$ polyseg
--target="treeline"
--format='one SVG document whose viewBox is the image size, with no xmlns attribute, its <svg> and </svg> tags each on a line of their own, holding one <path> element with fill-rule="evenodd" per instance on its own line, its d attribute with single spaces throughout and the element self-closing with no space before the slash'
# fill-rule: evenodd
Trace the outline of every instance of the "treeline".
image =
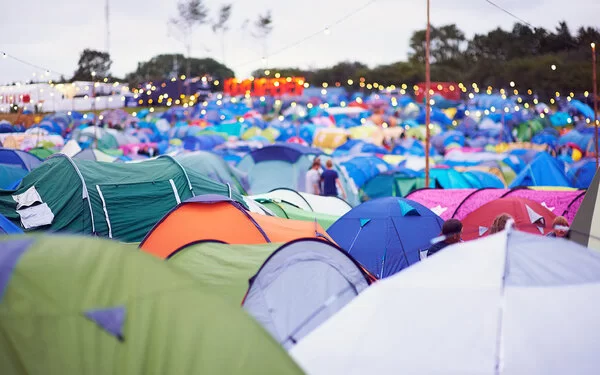
<svg viewBox="0 0 600 375">
<path fill-rule="evenodd" d="M 477 34 L 470 40 L 455 24 L 431 28 L 431 81 L 475 82 L 481 87 L 508 88 L 511 81 L 516 83 L 517 88 L 536 91 L 540 96 L 552 96 L 556 92 L 583 92 L 592 90 L 592 54 L 591 43 L 595 42 L 600 45 L 600 29 L 585 26 L 575 32 L 571 31 L 565 22 L 560 22 L 554 31 L 541 28 L 534 28 L 518 23 L 508 32 L 499 28 L 484 34 Z M 359 90 L 361 76 L 367 84 L 376 82 L 386 86 L 404 83 L 410 86 L 425 80 L 425 30 L 418 30 L 411 36 L 408 60 L 371 68 L 361 62 L 342 62 L 330 67 L 313 70 L 294 68 L 269 68 L 269 72 L 277 72 L 283 75 L 304 76 L 308 82 L 321 85 L 322 81 L 334 86 L 336 83 Z M 253 72 L 253 76 L 265 76 L 265 68 Z"/>
</svg>

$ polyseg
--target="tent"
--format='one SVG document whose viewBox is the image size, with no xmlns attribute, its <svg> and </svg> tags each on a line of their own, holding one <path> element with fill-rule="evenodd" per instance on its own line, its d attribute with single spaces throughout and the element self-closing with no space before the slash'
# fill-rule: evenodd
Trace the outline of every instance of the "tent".
<svg viewBox="0 0 600 375">
<path fill-rule="evenodd" d="M 377 283 L 356 298 L 337 314 L 298 343 L 290 352 L 305 371 L 313 375 L 362 374 L 551 374 L 596 374 L 600 364 L 596 344 L 600 339 L 600 324 L 597 319 L 597 302 L 600 297 L 600 256 L 562 239 L 546 238 L 510 230 L 480 240 L 454 245 L 395 276 Z"/>
<path fill-rule="evenodd" d="M 244 194 L 247 187 L 246 179 L 246 175 L 240 171 L 226 163 L 222 158 L 212 153 L 204 151 L 195 151 L 197 152 L 181 153 L 175 155 L 175 159 L 187 170 L 193 170 L 203 175 L 221 183 L 228 184 L 236 191 L 241 194 Z"/>
<path fill-rule="evenodd" d="M 529 233 L 545 235 L 552 231 L 552 223 L 556 215 L 539 203 L 527 199 L 521 198 L 508 197 L 494 200 L 485 204 L 462 219 L 463 227 L 463 240 L 470 240 L 489 235 L 492 224 L 496 217 L 502 214 L 509 214 L 515 221 L 515 225 L 518 229 Z"/>
<path fill-rule="evenodd" d="M 481 189 L 424 189 L 413 192 L 406 197 L 420 203 L 438 214 L 445 220 L 452 218 L 461 220 L 470 213 L 487 203 L 497 199 L 508 197 L 525 198 L 539 203 L 557 215 L 565 216 L 571 222 L 579 208 L 585 192 L 581 190 L 543 190 L 538 190 L 534 188 L 525 188 L 503 189 L 485 188 Z"/>
<path fill-rule="evenodd" d="M 315 155 L 321 154 L 320 150 L 315 149 L 295 144 L 276 144 L 264 147 L 250 152 L 240 161 L 237 167 L 248 175 L 250 190 L 254 193 L 265 193 L 275 189 L 283 187 L 301 191 L 305 191 L 305 176 L 311 165 Z"/>
<path fill-rule="evenodd" d="M 14 234 L 18 234 L 23 233 L 23 231 L 9 220 L 7 218 L 0 214 L 0 235 L 8 234 L 6 235 Z"/>
<path fill-rule="evenodd" d="M 0 146 L 0 189 L 14 189 L 28 173 L 43 162 L 36 156 L 23 151 L 13 149 L 1 148 Z"/>
<path fill-rule="evenodd" d="M 545 152 L 540 152 L 530 164 L 528 164 L 526 168 L 517 175 L 510 185 L 511 188 L 521 186 L 556 186 L 570 187 L 571 184 L 565 173 L 562 163 Z"/>
<path fill-rule="evenodd" d="M 256 199 L 269 199 L 282 200 L 290 203 L 302 209 L 307 211 L 331 215 L 340 217 L 350 211 L 352 207 L 349 203 L 338 197 L 330 197 L 322 196 L 300 192 L 290 189 L 282 188 L 272 190 L 268 193 L 251 196 Z"/>
<path fill-rule="evenodd" d="M 598 198 L 600 182 L 600 173 L 596 172 L 591 184 L 571 225 L 570 239 L 575 242 L 600 252 L 600 206 Z"/>
<path fill-rule="evenodd" d="M 42 160 L 36 156 L 35 156 L 24 151 L 14 149 L 2 148 L 0 146 L 0 165 L 8 165 L 17 166 L 27 171 L 31 171 L 42 163 Z"/>
<path fill-rule="evenodd" d="M 432 239 L 440 234 L 443 220 L 427 208 L 418 203 L 403 198 L 389 197 L 365 202 L 344 215 L 329 228 L 328 233 L 334 240 L 338 244 L 357 260 L 370 272 L 378 278 L 388 277 L 419 261 L 420 257 L 420 251 L 429 247 Z"/>
<path fill-rule="evenodd" d="M 316 237 L 330 240 L 325 231 L 318 223 L 282 219 L 249 212 L 237 201 L 218 195 L 205 195 L 195 197 L 180 204 L 165 215 L 155 227 L 151 230 L 140 244 L 140 248 L 144 251 L 162 258 L 166 258 L 182 247 L 197 241 L 208 240 L 220 241 L 232 244 L 257 244 L 273 242 L 285 242 L 304 237 Z"/>
<path fill-rule="evenodd" d="M 283 200 L 267 199 L 260 199 L 260 198 L 255 201 L 268 209 L 278 217 L 295 220 L 306 221 L 312 222 L 317 221 L 326 231 L 333 223 L 339 219 L 339 216 L 336 216 L 308 211 L 300 208 L 290 203 Z"/>
<path fill-rule="evenodd" d="M 0 191 L 0 213 L 27 230 L 36 230 L 41 229 L 104 236 L 126 242 L 139 242 L 161 217 L 180 202 L 199 194 L 208 193 L 219 194 L 232 197 L 242 203 L 242 198 L 227 186 L 187 171 L 171 157 L 163 157 L 138 163 L 99 163 L 94 161 L 71 159 L 63 154 L 56 154 L 47 160 L 25 177 L 17 189 L 8 191 Z"/>
<path fill-rule="evenodd" d="M 372 278 L 363 272 L 360 265 L 343 250 L 329 243 L 313 239 L 304 239 L 292 242 L 282 246 L 269 256 L 258 272 L 250 281 L 250 286 L 243 303 L 244 309 L 252 316 L 285 347 L 289 348 L 333 315 L 369 286 Z"/>
<path fill-rule="evenodd" d="M 193 278 L 152 258 L 112 241 L 72 236 L 10 237 L 0 240 L 0 252 L 4 255 L 0 260 L 0 332 L 0 362 L 4 374 L 150 374 L 167 372 L 174 374 L 200 373 L 253 374 L 275 373 L 298 374 L 303 373 L 280 346 L 257 324 L 238 308 L 206 290 Z"/>
<path fill-rule="evenodd" d="M 268 243 L 248 245 L 241 244 L 231 245 L 213 241 L 202 241 L 183 246 L 168 257 L 169 264 L 187 272 L 196 279 L 203 288 L 237 305 L 241 304 L 248 288 L 250 278 L 256 273 L 267 258 L 283 244 L 279 243 Z"/>
</svg>

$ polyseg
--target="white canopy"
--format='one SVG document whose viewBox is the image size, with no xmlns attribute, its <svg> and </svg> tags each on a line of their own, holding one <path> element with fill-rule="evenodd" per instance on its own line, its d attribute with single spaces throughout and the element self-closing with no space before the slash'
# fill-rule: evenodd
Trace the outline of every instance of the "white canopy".
<svg viewBox="0 0 600 375">
<path fill-rule="evenodd" d="M 308 374 L 597 374 L 600 367 L 600 357 L 597 353 L 600 342 L 600 256 L 567 240 L 536 236 L 509 229 L 498 234 L 479 240 L 452 246 L 400 273 L 376 284 L 357 297 L 336 315 L 308 335 L 291 350 L 291 354 Z"/>
</svg>

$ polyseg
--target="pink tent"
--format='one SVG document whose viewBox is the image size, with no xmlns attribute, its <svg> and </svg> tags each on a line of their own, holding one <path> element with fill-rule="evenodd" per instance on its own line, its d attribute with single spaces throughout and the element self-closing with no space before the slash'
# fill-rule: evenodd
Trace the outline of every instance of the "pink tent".
<svg viewBox="0 0 600 375">
<path fill-rule="evenodd" d="M 510 190 L 506 189 L 491 189 L 426 189 L 418 190 L 408 195 L 407 198 L 422 204 L 436 213 L 444 220 L 451 218 L 462 220 L 469 214 L 489 202 L 505 197 L 514 197 L 523 198 L 534 201 L 546 207 L 557 216 L 564 216 L 571 223 L 583 200 L 586 191 L 545 191 L 519 188 Z"/>
<path fill-rule="evenodd" d="M 461 220 L 469 214 L 487 203 L 495 200 L 500 198 L 509 191 L 506 189 L 480 189 L 475 192 L 466 198 L 459 207 L 458 206 L 453 215 L 453 219 L 454 218 Z"/>
<path fill-rule="evenodd" d="M 581 190 L 571 191 L 547 191 L 523 189 L 513 189 L 505 195 L 508 197 L 517 197 L 524 198 L 535 201 L 545 206 L 557 216 L 564 216 L 571 223 L 577 212 L 585 194 L 585 191 Z"/>
<path fill-rule="evenodd" d="M 476 191 L 475 189 L 423 189 L 412 192 L 405 197 L 421 204 L 428 208 L 440 216 L 444 220 L 450 219 L 458 206 L 462 203 L 465 198 Z"/>
</svg>

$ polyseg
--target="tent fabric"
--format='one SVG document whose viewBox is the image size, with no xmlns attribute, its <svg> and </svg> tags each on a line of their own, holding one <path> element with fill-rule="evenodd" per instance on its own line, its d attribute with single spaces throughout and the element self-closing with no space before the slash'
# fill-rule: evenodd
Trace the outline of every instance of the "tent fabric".
<svg viewBox="0 0 600 375">
<path fill-rule="evenodd" d="M 237 166 L 241 171 L 247 174 L 251 192 L 255 194 L 265 193 L 278 188 L 284 187 L 300 191 L 304 191 L 305 187 L 305 176 L 311 165 L 315 155 L 320 154 L 319 150 L 293 144 L 276 144 L 253 151 L 244 156 Z"/>
<path fill-rule="evenodd" d="M 443 220 L 429 209 L 416 202 L 402 198 L 391 197 L 368 201 L 353 209 L 337 221 L 329 228 L 328 232 L 334 240 L 338 244 L 357 260 L 372 274 L 379 278 L 388 277 L 419 261 L 421 251 L 429 247 L 432 239 L 440 234 Z"/>
<path fill-rule="evenodd" d="M 141 243 L 140 248 L 144 251 L 162 258 L 167 258 L 178 249 L 186 245 L 203 240 L 212 240 L 224 242 L 231 244 L 262 244 L 272 242 L 285 242 L 304 237 L 317 237 L 331 240 L 325 230 L 317 223 L 283 219 L 249 212 L 239 203 L 221 196 L 207 195 L 193 198 L 182 203 L 166 214 L 147 235 Z"/>
<path fill-rule="evenodd" d="M 186 170 L 196 172 L 216 181 L 229 185 L 241 194 L 245 194 L 245 188 L 243 182 L 246 176 L 229 165 L 220 157 L 207 151 L 197 151 L 195 152 L 175 154 L 175 158 Z"/>
<path fill-rule="evenodd" d="M 314 222 L 316 221 L 326 230 L 336 221 L 340 218 L 336 216 L 313 212 L 304 210 L 288 202 L 279 200 L 274 200 L 258 199 L 258 202 L 275 213 L 277 217 L 295 220 Z"/>
<path fill-rule="evenodd" d="M 421 189 L 408 194 L 406 198 L 410 199 L 423 205 L 439 215 L 442 219 L 447 220 L 453 217 L 456 210 L 465 199 L 477 191 L 474 189 Z"/>
<path fill-rule="evenodd" d="M 597 301 L 600 296 L 600 256 L 582 247 L 562 239 L 547 238 L 510 230 L 479 240 L 454 245 L 395 276 L 377 283 L 356 298 L 337 314 L 299 342 L 290 352 L 305 371 L 311 374 L 436 374 L 546 374 L 555 375 L 568 373 L 595 374 L 600 364 L 595 345 L 600 339 L 600 324 L 597 320 Z"/>
<path fill-rule="evenodd" d="M 600 252 L 600 217 L 598 197 L 600 190 L 600 173 L 597 171 L 591 184 L 585 195 L 578 211 L 572 223 L 571 228 L 570 239 L 577 243 Z"/>
<path fill-rule="evenodd" d="M 250 278 L 255 275 L 267 258 L 283 244 L 275 243 L 248 245 L 233 245 L 215 242 L 204 241 L 198 243 L 187 245 L 173 253 L 168 259 L 169 264 L 188 273 L 198 281 L 203 288 L 235 304 L 240 305 L 248 289 Z"/>
<path fill-rule="evenodd" d="M 16 188 L 21 180 L 29 173 L 25 168 L 24 170 L 21 166 L 15 165 L 10 165 L 0 164 L 0 189 L 10 190 Z"/>
<path fill-rule="evenodd" d="M 308 239 L 295 241 L 282 246 L 270 256 L 251 280 L 249 289 L 243 303 L 244 309 L 252 316 L 279 342 L 287 349 L 332 316 L 350 301 L 369 286 L 369 280 L 355 261 L 341 249 L 322 241 Z"/>
<path fill-rule="evenodd" d="M 568 191 L 543 191 L 527 189 L 513 189 L 504 194 L 504 197 L 516 197 L 523 198 L 538 202 L 558 216 L 564 216 L 571 223 L 580 206 L 581 202 L 580 198 L 586 193 L 580 190 Z"/>
<path fill-rule="evenodd" d="M 0 361 L 4 374 L 150 374 L 167 372 L 175 374 L 199 373 L 256 374 L 272 373 L 297 374 L 303 373 L 288 355 L 260 326 L 233 304 L 206 290 L 192 277 L 148 255 L 129 250 L 124 246 L 112 241 L 73 236 L 37 236 L 19 259 L 12 273 L 0 307 Z M 0 239 L 0 254 L 21 239 Z"/>
<path fill-rule="evenodd" d="M 17 189 L 9 191 L 0 191 L 0 213 L 17 225 L 22 225 L 22 216 L 27 215 L 27 211 L 19 210 L 13 196 L 25 194 L 30 188 L 35 188 L 41 198 L 39 204 L 46 203 L 53 218 L 49 225 L 36 225 L 33 229 L 44 229 L 56 232 L 65 232 L 83 234 L 92 234 L 117 239 L 124 242 L 139 242 L 162 217 L 180 202 L 197 195 L 214 193 L 232 197 L 236 200 L 242 202 L 241 196 L 227 186 L 200 175 L 189 173 L 171 158 L 163 157 L 138 163 L 99 163 L 94 161 L 71 159 L 63 154 L 56 154 L 47 160 L 25 177 Z M 37 202 L 29 208 L 35 209 Z"/>
<path fill-rule="evenodd" d="M 350 211 L 352 207 L 349 203 L 338 197 L 326 197 L 297 191 L 292 189 L 282 188 L 278 188 L 267 193 L 254 195 L 252 198 L 257 199 L 272 199 L 286 201 L 304 210 L 324 214 L 336 216 L 340 217 Z"/>
<path fill-rule="evenodd" d="M 4 148 L 0 147 L 0 165 L 11 165 L 18 166 L 27 171 L 31 171 L 42 163 L 42 160 L 35 156 L 24 151 L 12 149 Z"/>
<path fill-rule="evenodd" d="M 9 220 L 7 218 L 0 214 L 0 235 L 6 234 L 10 235 L 11 234 L 19 234 L 23 233 L 22 229 L 14 224 Z"/>
<path fill-rule="evenodd" d="M 526 232 L 541 235 L 545 235 L 552 231 L 552 223 L 556 215 L 539 203 L 527 199 L 521 198 L 508 197 L 495 200 L 487 203 L 470 213 L 462 219 L 463 227 L 463 240 L 470 240 L 489 235 L 492 224 L 496 217 L 502 214 L 508 214 L 514 219 L 516 228 Z"/>
<path fill-rule="evenodd" d="M 521 186 L 559 186 L 570 187 L 571 184 L 565 173 L 564 168 L 561 164 L 561 162 L 544 152 L 540 152 L 530 164 L 528 164 L 526 168 L 517 175 L 510 185 L 511 188 Z"/>
<path fill-rule="evenodd" d="M 468 189 L 424 189 L 413 192 L 407 198 L 411 199 L 422 204 L 441 216 L 445 220 L 452 218 L 461 220 L 467 215 L 485 204 L 497 199 L 508 197 L 516 197 L 523 198 L 538 202 L 557 215 L 565 216 L 571 223 L 580 205 L 585 192 L 581 190 L 555 190 L 558 188 L 551 188 L 551 190 L 536 190 L 527 188 L 499 189 L 485 188 L 480 190 Z"/>
</svg>

